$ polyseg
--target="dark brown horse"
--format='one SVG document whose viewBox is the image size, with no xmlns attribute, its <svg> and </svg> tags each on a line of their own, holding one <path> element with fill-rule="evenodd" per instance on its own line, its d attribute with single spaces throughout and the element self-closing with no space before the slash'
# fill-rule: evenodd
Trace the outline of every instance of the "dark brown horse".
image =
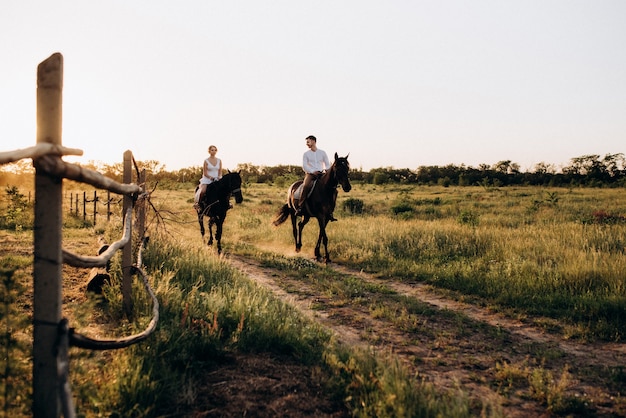
<svg viewBox="0 0 626 418">
<path fill-rule="evenodd" d="M 223 226 L 228 210 L 231 208 L 230 199 L 231 195 L 233 195 L 237 204 L 240 204 L 243 200 L 241 189 L 242 180 L 239 172 L 229 172 L 219 180 L 207 186 L 207 190 L 199 204 L 199 208 L 197 209 L 198 219 L 203 240 L 205 235 L 204 218 L 205 215 L 209 217 L 208 227 L 210 236 L 207 245 L 211 246 L 214 240 L 212 227 L 216 225 L 215 239 L 217 242 L 218 253 L 222 252 L 221 241 Z"/>
<path fill-rule="evenodd" d="M 303 181 L 298 181 L 289 186 L 287 202 L 279 211 L 273 223 L 276 227 L 284 222 L 290 217 L 292 225 L 296 253 L 300 251 L 302 246 L 302 230 L 312 216 L 317 219 L 319 226 L 319 234 L 315 249 L 316 260 L 321 261 L 320 245 L 324 244 L 325 255 L 324 259 L 326 263 L 330 262 L 328 247 L 328 239 L 326 233 L 326 227 L 334 212 L 339 184 L 346 193 L 352 189 L 349 179 L 349 167 L 348 157 L 339 157 L 335 152 L 333 164 L 316 182 L 302 209 L 302 218 L 296 226 L 296 204 L 299 198 Z"/>
</svg>

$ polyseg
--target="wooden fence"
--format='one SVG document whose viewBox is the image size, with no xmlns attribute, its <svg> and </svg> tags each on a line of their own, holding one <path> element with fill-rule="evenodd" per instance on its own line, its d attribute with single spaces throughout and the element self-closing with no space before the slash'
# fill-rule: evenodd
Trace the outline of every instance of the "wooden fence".
<svg viewBox="0 0 626 418">
<path fill-rule="evenodd" d="M 78 217 L 82 216 L 83 221 L 87 221 L 88 217 L 91 220 L 94 226 L 97 224 L 98 215 L 102 215 L 103 210 L 107 221 L 110 221 L 112 213 L 112 205 L 120 204 L 122 200 L 111 198 L 111 192 L 106 189 L 106 198 L 100 197 L 97 190 L 93 190 L 93 197 L 85 191 L 81 192 L 70 192 L 68 197 L 67 191 L 65 197 L 69 207 L 69 213 L 74 216 Z"/>
<path fill-rule="evenodd" d="M 69 365 L 68 353 L 70 345 L 90 349 L 109 349 L 122 348 L 146 339 L 155 330 L 159 315 L 159 304 L 141 267 L 144 231 L 145 202 L 148 196 L 139 184 L 145 184 L 145 179 L 140 178 L 138 169 L 138 183 L 132 183 L 132 165 L 134 159 L 130 151 L 124 152 L 124 170 L 123 183 L 118 183 L 97 172 L 63 161 L 62 155 L 82 155 L 82 151 L 63 147 L 61 137 L 63 69 L 63 56 L 57 52 L 38 65 L 37 73 L 37 144 L 32 148 L 0 153 L 0 165 L 31 157 L 35 168 L 34 242 L 33 361 L 33 417 L 74 417 L 75 413 L 69 382 Z M 81 335 L 70 327 L 68 321 L 61 316 L 62 300 L 62 263 L 84 268 L 105 267 L 114 254 L 122 249 L 122 290 L 124 311 L 127 316 L 132 316 L 132 275 L 139 274 L 153 302 L 152 319 L 144 331 L 138 334 L 113 340 L 95 340 Z M 123 199 L 123 237 L 97 257 L 75 255 L 62 249 L 62 199 L 62 184 L 64 178 L 84 183 L 121 195 Z M 132 262 L 132 215 L 136 208 L 139 221 L 138 234 L 140 238 L 137 263 Z"/>
</svg>

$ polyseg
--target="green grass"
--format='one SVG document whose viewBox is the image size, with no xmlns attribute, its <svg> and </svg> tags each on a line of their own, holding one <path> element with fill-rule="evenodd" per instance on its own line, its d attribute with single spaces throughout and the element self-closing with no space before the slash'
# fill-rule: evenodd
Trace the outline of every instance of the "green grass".
<svg viewBox="0 0 626 418">
<path fill-rule="evenodd" d="M 96 403 L 89 399 L 81 399 L 80 410 L 87 414 L 113 411 L 140 416 L 173 415 L 182 413 L 189 406 L 180 402 L 182 390 L 186 399 L 195 399 L 194 391 L 206 373 L 220 365 L 230 352 L 266 352 L 295 357 L 304 364 L 322 366 L 327 386 L 336 398 L 343 399 L 356 416 L 400 416 L 406 411 L 418 411 L 420 416 L 434 416 L 440 411 L 454 411 L 454 416 L 466 416 L 467 405 L 462 401 L 451 402 L 451 398 L 409 376 L 391 360 L 337 346 L 325 330 L 305 318 L 294 308 L 276 299 L 271 293 L 255 284 L 214 255 L 207 256 L 206 250 L 196 245 L 169 241 L 159 236 L 158 245 L 149 245 L 144 256 L 152 278 L 152 282 L 162 307 L 158 329 L 154 337 L 116 355 L 107 368 L 111 383 L 104 384 L 105 397 Z M 107 290 L 111 315 L 122 310 L 115 283 Z M 149 314 L 150 302 L 137 297 L 134 308 L 145 317 Z M 303 270 L 311 272 L 319 267 L 305 264 Z M 139 320 L 131 328 L 139 327 L 143 320 Z M 83 380 L 81 391 L 86 392 Z"/>
<path fill-rule="evenodd" d="M 563 322 L 563 331 L 571 337 L 593 340 L 622 341 L 626 338 L 626 288 L 624 284 L 626 232 L 625 212 L 626 200 L 622 189 L 547 189 L 526 187 L 487 190 L 477 187 L 449 188 L 356 185 L 350 195 L 340 193 L 340 199 L 359 199 L 365 202 L 364 214 L 341 212 L 341 203 L 337 204 L 339 221 L 328 226 L 332 260 L 385 277 L 393 277 L 403 280 L 418 280 L 461 295 L 482 299 L 484 303 L 520 315 L 543 316 Z M 293 240 L 289 224 L 274 230 L 268 224 L 272 218 L 264 213 L 253 213 L 246 208 L 235 216 L 259 218 L 259 227 L 243 236 L 241 241 L 265 248 L 289 249 Z M 318 227 L 311 223 L 304 230 L 304 254 L 312 253 Z M 265 195 L 274 196 L 275 189 L 265 186 Z M 412 209 L 399 211 L 399 207 Z"/>
<path fill-rule="evenodd" d="M 455 296 L 523 317 L 537 317 L 537 323 L 571 338 L 624 342 L 626 331 L 626 290 L 624 286 L 626 225 L 622 220 L 626 199 L 622 189 L 572 189 L 381 186 L 355 184 L 349 195 L 340 191 L 336 214 L 340 221 L 328 226 L 332 260 L 381 276 L 426 283 Z M 150 223 L 153 238 L 144 255 L 144 263 L 161 304 L 161 319 L 156 333 L 148 341 L 125 350 L 96 354 L 72 349 L 72 384 L 80 416 L 102 416 L 117 411 L 129 416 L 156 416 L 157 412 L 174 414 L 185 407 L 178 399 L 192 399 L 200 374 L 218 366 L 230 352 L 268 352 L 292 356 L 307 364 L 322 364 L 329 386 L 357 416 L 467 416 L 469 408 L 463 393 L 451 398 L 407 374 L 394 360 L 335 345 L 328 333 L 240 274 L 202 244 L 190 202 L 193 190 L 156 191 L 152 203 L 168 217 L 166 223 Z M 285 187 L 251 183 L 244 187 L 244 203 L 230 211 L 224 227 L 223 244 L 226 252 L 246 254 L 262 260 L 268 266 L 292 274 L 338 300 L 368 309 L 372 315 L 395 321 L 395 326 L 408 332 L 420 331 L 416 316 L 429 315 L 426 307 L 400 296 L 384 286 L 372 286 L 354 278 L 339 282 L 330 270 L 311 262 L 318 227 L 312 222 L 305 229 L 303 258 L 295 255 L 290 225 L 271 226 L 276 210 L 284 203 Z M 151 305 L 138 283 L 134 292 L 137 319 L 129 323 L 123 318 L 117 281 L 105 291 L 106 302 L 88 307 L 101 310 L 100 316 L 112 323 L 112 333 L 125 335 L 143 329 L 150 316 Z M 536 391 L 534 396 L 555 410 L 565 409 L 560 387 L 550 387 L 545 382 L 555 380 L 564 386 L 569 375 L 547 376 L 540 368 L 519 370 L 503 365 L 502 382 L 514 386 L 521 377 Z M 17 293 L 9 278 L 20 277 L 29 285 L 23 260 L 3 258 L 5 306 L 10 306 Z M 64 234 L 70 239 L 94 240 L 114 232 L 99 224 L 98 229 L 67 216 Z M 18 390 L 18 399 L 29 399 L 28 375 L 19 386 L 7 386 L 23 368 L 14 368 L 11 380 L 3 379 L 3 391 Z M 22 346 L 14 345 L 8 356 L 24 356 Z M 13 324 L 23 322 L 23 313 L 12 311 Z M 5 339 L 19 338 L 3 323 Z M 23 400 L 15 416 L 26 415 Z M 27 218 L 21 218 L 19 229 L 28 229 Z M 15 230 L 16 223 L 7 222 L 7 229 Z M 467 326 L 460 318 L 459 329 Z M 358 213 L 347 209 L 359 206 Z"/>
</svg>

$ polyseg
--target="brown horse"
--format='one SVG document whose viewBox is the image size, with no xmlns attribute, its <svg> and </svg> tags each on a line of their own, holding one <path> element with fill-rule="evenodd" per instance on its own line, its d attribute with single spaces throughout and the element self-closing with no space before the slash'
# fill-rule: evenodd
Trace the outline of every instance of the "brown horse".
<svg viewBox="0 0 626 418">
<path fill-rule="evenodd" d="M 349 167 L 348 157 L 339 157 L 335 152 L 333 164 L 316 182 L 302 209 L 302 218 L 296 227 L 296 205 L 302 190 L 302 180 L 298 181 L 289 186 L 287 201 L 279 211 L 273 223 L 276 227 L 286 221 L 290 216 L 292 225 L 296 253 L 300 251 L 302 246 L 302 230 L 311 217 L 315 217 L 319 225 L 319 234 L 315 249 L 316 260 L 321 261 L 320 247 L 323 241 L 325 253 L 324 260 L 327 264 L 330 260 L 328 248 L 328 239 L 326 233 L 326 227 L 332 216 L 336 202 L 339 184 L 346 193 L 352 189 L 349 179 Z"/>
<path fill-rule="evenodd" d="M 237 204 L 241 203 L 243 200 L 241 189 L 242 180 L 239 172 L 229 172 L 216 182 L 209 184 L 203 198 L 199 203 L 199 207 L 197 211 L 201 234 L 203 239 L 205 234 L 204 219 L 205 215 L 209 217 L 208 227 L 210 236 L 207 245 L 211 246 L 213 243 L 213 226 L 216 225 L 215 239 L 217 243 L 218 254 L 222 252 L 221 241 L 223 225 L 228 211 L 231 207 L 230 200 L 231 195 L 233 195 Z"/>
</svg>

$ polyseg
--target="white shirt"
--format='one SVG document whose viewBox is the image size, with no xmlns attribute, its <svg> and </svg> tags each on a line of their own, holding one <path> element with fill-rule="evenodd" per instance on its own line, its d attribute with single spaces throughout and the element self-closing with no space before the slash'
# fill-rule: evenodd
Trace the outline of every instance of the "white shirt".
<svg viewBox="0 0 626 418">
<path fill-rule="evenodd" d="M 303 158 L 303 168 L 306 173 L 310 173 L 321 172 L 330 168 L 330 162 L 326 153 L 326 152 L 320 149 L 316 149 L 316 151 L 309 150 L 304 153 Z"/>
</svg>

